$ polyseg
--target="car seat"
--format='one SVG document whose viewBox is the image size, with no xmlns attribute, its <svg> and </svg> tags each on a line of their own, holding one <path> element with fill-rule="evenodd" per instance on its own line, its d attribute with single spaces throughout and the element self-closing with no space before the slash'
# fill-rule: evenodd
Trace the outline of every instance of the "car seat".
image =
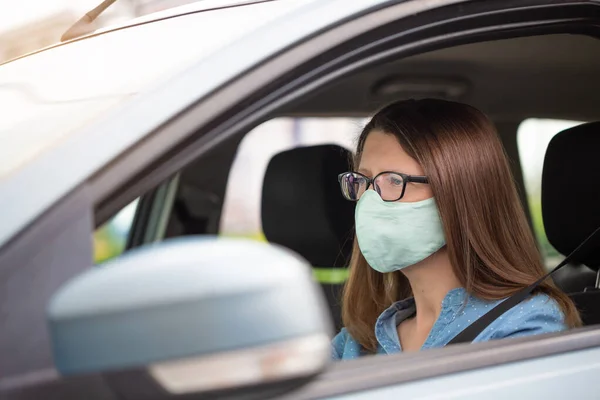
<svg viewBox="0 0 600 400">
<path fill-rule="evenodd" d="M 550 142 L 545 157 L 542 176 L 542 212 L 546 234 L 550 243 L 563 255 L 568 255 L 589 235 L 600 226 L 600 165 L 598 159 L 600 148 L 600 121 L 577 126 L 558 133 Z M 590 275 L 598 275 L 600 267 L 600 238 L 597 236 L 591 246 L 586 246 L 586 250 L 574 259 L 574 265 L 567 265 L 558 271 L 555 281 L 559 287 L 566 289 L 580 311 L 584 324 L 589 325 L 600 323 L 600 294 L 598 279 L 590 279 Z"/>
<path fill-rule="evenodd" d="M 316 279 L 320 282 L 330 307 L 337 330 L 341 327 L 341 309 L 340 304 L 341 290 L 347 274 L 346 267 L 350 258 L 353 239 L 354 213 L 354 203 L 345 200 L 340 192 L 337 175 L 348 170 L 351 153 L 338 145 L 319 145 L 288 150 L 275 155 L 270 161 L 265 174 L 262 193 L 261 212 L 262 226 L 265 237 L 270 242 L 282 245 L 293 250 L 305 258 L 313 265 Z"/>
</svg>

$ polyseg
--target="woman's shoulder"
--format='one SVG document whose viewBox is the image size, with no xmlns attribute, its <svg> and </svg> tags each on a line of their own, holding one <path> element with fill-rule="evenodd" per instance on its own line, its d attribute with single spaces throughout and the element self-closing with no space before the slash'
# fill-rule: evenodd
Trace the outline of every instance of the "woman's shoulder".
<svg viewBox="0 0 600 400">
<path fill-rule="evenodd" d="M 519 337 L 545 333 L 559 332 L 567 329 L 564 315 L 556 301 L 551 297 L 545 294 L 540 293 L 532 296 L 509 310 L 490 325 L 482 334 L 479 340 L 496 339 L 512 337 Z"/>
<path fill-rule="evenodd" d="M 342 328 L 338 334 L 333 338 L 332 343 L 335 347 L 337 344 L 341 345 L 345 344 L 348 339 L 349 335 L 346 328 Z"/>
<path fill-rule="evenodd" d="M 332 359 L 335 360 L 350 359 L 359 357 L 361 348 L 359 344 L 352 337 L 348 332 L 346 328 L 342 328 L 338 334 L 333 338 L 332 343 Z"/>
<path fill-rule="evenodd" d="M 338 334 L 334 337 L 331 343 L 332 349 L 331 347 L 332 353 L 331 358 L 334 360 L 340 360 L 343 354 L 343 350 L 348 339 L 348 333 L 346 328 L 342 328 Z"/>
<path fill-rule="evenodd" d="M 525 300 L 520 304 L 514 307 L 511 311 L 514 315 L 520 318 L 531 319 L 555 320 L 564 322 L 564 315 L 557 301 L 547 294 L 542 293 L 538 293 Z"/>
</svg>

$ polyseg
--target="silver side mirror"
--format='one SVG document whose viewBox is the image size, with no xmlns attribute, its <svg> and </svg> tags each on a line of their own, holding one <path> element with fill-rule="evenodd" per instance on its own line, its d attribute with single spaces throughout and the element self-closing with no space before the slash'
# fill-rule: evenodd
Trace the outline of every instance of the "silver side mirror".
<svg viewBox="0 0 600 400">
<path fill-rule="evenodd" d="M 316 375 L 324 368 L 330 357 L 331 320 L 321 290 L 312 278 L 310 266 L 301 258 L 284 248 L 247 240 L 199 237 L 188 239 L 177 239 L 133 251 L 103 266 L 96 267 L 65 285 L 53 298 L 47 310 L 56 366 L 63 376 L 138 370 L 151 377 L 166 393 L 177 394 L 218 391 L 295 380 Z"/>
</svg>

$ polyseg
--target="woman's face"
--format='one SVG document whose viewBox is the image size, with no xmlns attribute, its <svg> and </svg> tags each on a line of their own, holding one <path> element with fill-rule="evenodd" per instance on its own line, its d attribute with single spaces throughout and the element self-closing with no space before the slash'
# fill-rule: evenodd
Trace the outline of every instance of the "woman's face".
<svg viewBox="0 0 600 400">
<path fill-rule="evenodd" d="M 375 130 L 369 133 L 365 142 L 359 165 L 358 172 L 372 178 L 381 172 L 388 171 L 403 173 L 409 175 L 424 175 L 424 172 L 418 162 L 407 154 L 394 136 L 377 130 Z M 399 201 L 404 202 L 414 202 L 424 200 L 434 196 L 429 185 L 427 184 L 408 182 L 406 188 L 404 195 Z"/>
</svg>

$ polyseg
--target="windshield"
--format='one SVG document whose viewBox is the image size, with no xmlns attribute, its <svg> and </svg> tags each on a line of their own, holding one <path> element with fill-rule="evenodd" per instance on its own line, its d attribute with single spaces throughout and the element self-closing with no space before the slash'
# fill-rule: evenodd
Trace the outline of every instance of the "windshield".
<svg viewBox="0 0 600 400">
<path fill-rule="evenodd" d="M 0 66 L 0 106 L 2 110 L 0 123 L 0 179 L 6 176 L 58 143 L 83 126 L 98 118 L 105 112 L 152 85 L 169 77 L 251 31 L 307 3 L 307 0 L 289 0 L 282 2 L 269 2 L 197 13 L 106 33 L 44 51 Z"/>
</svg>

